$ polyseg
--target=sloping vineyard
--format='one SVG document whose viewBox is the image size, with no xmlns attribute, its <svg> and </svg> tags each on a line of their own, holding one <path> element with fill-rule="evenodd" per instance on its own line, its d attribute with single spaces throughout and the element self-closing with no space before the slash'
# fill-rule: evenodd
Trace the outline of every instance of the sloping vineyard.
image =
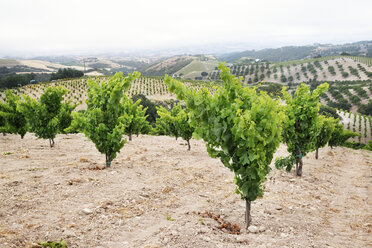
<svg viewBox="0 0 372 248">
<path fill-rule="evenodd" d="M 337 111 L 338 115 L 342 118 L 340 122 L 344 125 L 344 129 L 356 132 L 360 135 L 359 137 L 351 138 L 350 137 L 350 141 L 352 141 L 366 144 L 371 140 L 372 134 L 372 117 L 359 114 L 357 114 L 341 110 Z"/>
<path fill-rule="evenodd" d="M 54 82 L 27 85 L 13 90 L 18 95 L 26 94 L 33 98 L 38 99 L 45 89 L 50 86 L 62 86 L 66 88 L 68 92 L 64 97 L 65 101 L 70 101 L 75 104 L 79 104 L 84 103 L 87 97 L 87 87 L 88 79 L 82 78 L 83 79 L 67 80 L 61 80 Z M 164 83 L 162 77 L 140 77 L 132 83 L 130 88 L 127 93 L 128 97 L 131 97 L 138 94 L 142 94 L 148 96 L 173 96 L 168 91 L 168 87 Z M 207 82 L 202 81 L 198 81 L 184 80 L 185 85 L 194 89 L 199 90 L 205 86 L 212 94 L 215 92 L 215 88 L 218 84 Z M 110 77 L 100 77 L 96 79 L 103 81 L 107 81 Z M 5 97 L 5 90 L 0 92 L 0 100 Z"/>
</svg>

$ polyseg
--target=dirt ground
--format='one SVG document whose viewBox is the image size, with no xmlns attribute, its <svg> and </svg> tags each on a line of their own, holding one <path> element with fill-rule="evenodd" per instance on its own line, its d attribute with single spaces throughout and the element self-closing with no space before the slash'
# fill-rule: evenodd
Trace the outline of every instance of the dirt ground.
<svg viewBox="0 0 372 248">
<path fill-rule="evenodd" d="M 23 140 L 14 135 L 0 136 L 0 247 L 32 247 L 33 243 L 50 240 L 57 241 L 63 238 L 69 247 L 123 248 L 128 247 L 152 248 L 169 247 L 201 247 L 205 248 L 224 247 L 328 247 L 372 247 L 372 153 L 368 151 L 357 151 L 345 148 L 321 148 L 319 160 L 314 160 L 314 152 L 304 158 L 303 177 L 296 177 L 293 171 L 289 173 L 272 169 L 267 178 L 264 196 L 252 203 L 252 232 L 244 230 L 244 216 L 245 204 L 234 191 L 233 174 L 219 160 L 210 158 L 202 141 L 191 140 L 191 151 L 187 151 L 186 142 L 168 137 L 140 136 L 127 143 L 109 169 L 99 170 L 95 168 L 104 165 L 104 156 L 99 153 L 91 142 L 81 134 L 57 136 L 55 148 L 49 148 L 48 140 L 39 140 L 28 133 Z M 221 230 L 219 222 L 205 214 L 206 210 L 212 215 L 219 215 L 219 219 L 241 227 L 241 234 L 231 234 L 225 229 Z M 281 144 L 276 156 L 286 155 L 286 147 Z"/>
</svg>

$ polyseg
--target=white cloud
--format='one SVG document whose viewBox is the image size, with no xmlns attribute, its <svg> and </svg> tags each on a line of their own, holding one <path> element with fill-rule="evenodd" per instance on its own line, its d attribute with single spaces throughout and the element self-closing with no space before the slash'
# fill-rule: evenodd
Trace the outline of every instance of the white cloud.
<svg viewBox="0 0 372 248">
<path fill-rule="evenodd" d="M 201 0 L 178 1 L 174 0 L 153 0 L 122 1 L 108 0 L 104 1 L 84 0 L 67 0 L 63 1 L 51 0 L 1 0 L 0 5 L 0 51 L 44 51 L 48 52 L 77 50 L 151 48 L 171 46 L 186 46 L 192 44 L 201 44 L 221 42 L 250 42 L 276 45 L 287 44 L 301 44 L 317 42 L 348 42 L 372 38 L 372 16 L 369 12 L 372 8 L 372 1 L 368 0 L 342 1 L 331 0 L 327 1 L 277 0 L 256 1 L 240 0 L 221 1 Z"/>
</svg>

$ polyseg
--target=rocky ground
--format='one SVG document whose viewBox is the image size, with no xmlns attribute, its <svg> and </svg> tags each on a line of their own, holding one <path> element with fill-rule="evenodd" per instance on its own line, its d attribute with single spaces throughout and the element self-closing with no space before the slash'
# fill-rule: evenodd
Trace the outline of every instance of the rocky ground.
<svg viewBox="0 0 372 248">
<path fill-rule="evenodd" d="M 202 141 L 191 140 L 192 150 L 187 152 L 186 142 L 168 137 L 140 136 L 127 143 L 109 169 L 99 170 L 104 164 L 104 156 L 97 152 L 93 144 L 81 134 L 57 136 L 55 148 L 49 148 L 47 140 L 39 140 L 28 133 L 22 141 L 18 135 L 0 136 L 0 247 L 32 247 L 37 242 L 51 240 L 57 241 L 63 238 L 69 247 L 98 247 L 103 248 L 150 247 L 299 247 L 372 247 L 372 153 L 368 151 L 357 151 L 344 148 L 321 148 L 319 160 L 315 160 L 313 152 L 304 158 L 303 177 L 296 177 L 293 171 L 289 173 L 273 169 L 267 177 L 264 196 L 252 203 L 252 226 L 249 231 L 244 229 L 244 216 L 245 204 L 234 191 L 233 174 L 218 160 L 210 158 Z M 240 234 L 232 234 L 220 225 L 218 221 L 238 225 L 241 229 Z M 282 145 L 275 156 L 286 155 L 286 148 Z"/>
</svg>

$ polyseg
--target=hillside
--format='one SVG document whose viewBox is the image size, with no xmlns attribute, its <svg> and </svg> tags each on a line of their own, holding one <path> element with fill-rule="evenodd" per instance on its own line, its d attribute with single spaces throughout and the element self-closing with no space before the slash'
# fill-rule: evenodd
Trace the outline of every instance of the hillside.
<svg viewBox="0 0 372 248">
<path fill-rule="evenodd" d="M 59 69 L 68 68 L 73 68 L 79 70 L 84 71 L 84 67 L 82 66 L 68 66 L 56 63 L 48 62 L 49 61 L 35 60 L 15 60 L 1 59 L 0 57 L 0 67 L 5 67 L 12 68 L 17 67 L 16 70 L 19 70 L 19 72 L 23 72 L 21 71 L 27 72 L 28 69 L 30 72 L 39 73 L 50 73 L 55 72 Z M 88 68 L 86 69 L 90 69 L 92 68 Z"/>
<path fill-rule="evenodd" d="M 164 76 L 165 74 L 172 75 L 189 64 L 194 60 L 198 58 L 195 56 L 176 56 L 162 60 L 161 61 L 150 66 L 142 71 L 143 76 L 144 75 L 155 76 Z"/>
<path fill-rule="evenodd" d="M 214 70 L 218 67 L 218 63 L 217 59 L 213 56 L 209 55 L 199 56 L 198 58 L 193 60 L 192 62 L 176 72 L 175 71 L 175 76 L 181 78 L 191 80 L 193 79 L 198 80 L 207 79 L 206 76 L 203 76 L 202 73 L 207 73 Z"/>
<path fill-rule="evenodd" d="M 77 58 L 72 58 L 68 59 L 64 57 L 61 58 L 48 59 L 52 61 L 44 60 L 38 60 L 34 59 L 30 60 L 23 60 L 19 59 L 15 60 L 3 59 L 0 58 L 0 67 L 5 67 L 13 73 L 19 74 L 28 73 L 33 73 L 37 74 L 58 72 L 58 69 L 71 68 L 82 71 L 85 71 L 85 75 L 89 76 L 93 76 L 110 75 L 116 72 L 121 71 L 125 73 L 133 71 L 143 67 L 149 63 L 143 62 L 135 62 L 135 60 L 128 61 L 123 59 L 119 59 L 119 58 L 115 60 L 106 58 L 91 57 Z"/>
<path fill-rule="evenodd" d="M 367 59 L 362 57 L 342 56 L 337 57 L 330 57 L 304 60 L 290 61 L 279 63 L 257 62 L 242 64 L 233 64 L 231 67 L 231 72 L 238 76 L 243 76 L 245 83 L 252 83 L 262 81 L 280 83 L 285 83 L 317 81 L 356 81 L 372 80 L 372 58 Z M 218 71 L 213 71 L 209 74 L 213 76 L 213 75 L 218 73 Z"/>
<path fill-rule="evenodd" d="M 257 59 L 270 61 L 275 62 L 280 62 L 285 61 L 312 58 L 319 56 L 323 57 L 330 56 L 336 56 L 345 53 L 356 56 L 365 56 L 372 57 L 372 41 L 360 41 L 358 42 L 350 43 L 338 45 L 328 44 L 317 44 L 305 46 L 291 46 L 276 48 L 270 48 L 259 50 L 249 50 L 241 52 L 232 53 L 223 55 L 219 57 L 220 60 L 235 63 L 240 59 L 246 57 Z"/>
</svg>

